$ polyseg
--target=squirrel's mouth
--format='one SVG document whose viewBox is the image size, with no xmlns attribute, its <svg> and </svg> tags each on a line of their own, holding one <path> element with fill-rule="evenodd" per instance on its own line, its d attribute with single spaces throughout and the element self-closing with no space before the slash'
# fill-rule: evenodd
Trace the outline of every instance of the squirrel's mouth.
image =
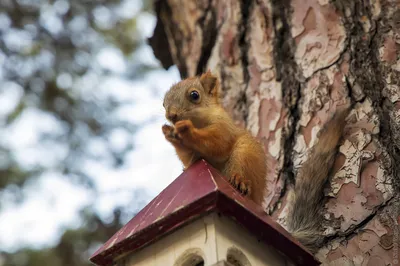
<svg viewBox="0 0 400 266">
<path fill-rule="evenodd" d="M 174 116 L 176 117 L 169 117 L 167 118 L 168 122 L 171 126 L 173 126 L 179 121 L 183 119 L 180 117 Z"/>
<path fill-rule="evenodd" d="M 168 121 L 169 122 L 173 124 L 174 124 L 180 120 L 177 114 L 167 114 L 166 117 Z"/>
<path fill-rule="evenodd" d="M 166 124 L 172 127 L 175 127 L 175 124 L 180 120 L 176 120 L 172 121 L 169 119 L 167 119 L 167 123 Z"/>
</svg>

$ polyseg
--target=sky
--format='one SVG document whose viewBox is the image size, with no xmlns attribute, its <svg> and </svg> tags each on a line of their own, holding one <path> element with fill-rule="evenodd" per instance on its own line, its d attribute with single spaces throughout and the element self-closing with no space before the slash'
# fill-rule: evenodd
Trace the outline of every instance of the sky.
<svg viewBox="0 0 400 266">
<path fill-rule="evenodd" d="M 100 162 L 92 161 L 83 162 L 84 170 L 94 177 L 94 184 L 100 193 L 94 195 L 55 172 L 48 172 L 37 180 L 30 182 L 23 188 L 26 199 L 23 204 L 4 204 L 0 213 L 0 245 L 4 250 L 13 251 L 20 247 L 27 246 L 38 248 L 56 243 L 63 229 L 67 227 L 78 227 L 80 223 L 78 211 L 84 206 L 93 204 L 102 218 L 106 219 L 112 212 L 115 206 L 129 205 L 134 211 L 143 207 L 182 172 L 182 167 L 175 154 L 173 148 L 164 138 L 161 128 L 165 120 L 162 102 L 164 94 L 172 84 L 180 80 L 179 73 L 175 66 L 167 70 L 156 70 L 144 75 L 141 79 L 133 81 L 125 79 L 117 75 L 106 78 L 97 92 L 105 96 L 111 96 L 120 100 L 136 103 L 121 107 L 116 114 L 122 120 L 142 125 L 134 135 L 130 135 L 123 131 L 116 130 L 112 135 L 110 140 L 114 147 L 123 147 L 129 138 L 133 138 L 135 148 L 127 156 L 126 164 L 121 168 L 116 170 Z M 0 134 L 1 140 L 10 144 L 17 152 L 17 157 L 28 166 L 39 162 L 51 165 L 53 160 L 60 159 L 66 152 L 62 146 L 58 147 L 35 146 L 39 140 L 40 132 L 63 130 L 54 118 L 35 109 L 27 111 L 13 126 Z M 100 50 L 96 58 L 97 64 L 115 73 L 124 73 L 126 67 L 122 55 L 110 46 Z M 9 89 L 2 91 L 0 99 L 0 114 L 8 112 L 22 95 L 22 88 L 12 84 L 4 84 Z M 144 34 L 151 37 L 156 18 L 148 14 L 139 18 L 138 23 Z M 137 59 L 159 65 L 150 47 L 146 45 L 140 48 L 137 54 Z M 93 140 L 89 147 L 95 153 L 101 153 L 104 148 L 101 143 Z M 67 74 L 60 77 L 60 82 L 70 82 Z M 1 198 L 2 202 L 7 202 L 8 194 L 4 193 Z"/>
</svg>

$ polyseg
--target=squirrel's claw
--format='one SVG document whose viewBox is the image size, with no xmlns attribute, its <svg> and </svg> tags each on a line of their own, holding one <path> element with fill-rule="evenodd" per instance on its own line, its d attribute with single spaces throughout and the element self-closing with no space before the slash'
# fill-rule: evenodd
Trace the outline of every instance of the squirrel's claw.
<svg viewBox="0 0 400 266">
<path fill-rule="evenodd" d="M 234 174 L 229 180 L 229 181 L 241 194 L 246 195 L 250 195 L 251 191 L 250 180 L 246 179 L 241 176 L 237 174 Z"/>
<path fill-rule="evenodd" d="M 162 131 L 165 137 L 168 138 L 173 138 L 174 136 L 174 128 L 172 126 L 165 124 L 162 127 Z"/>
<path fill-rule="evenodd" d="M 162 127 L 162 131 L 165 136 L 170 135 L 173 131 L 174 130 L 173 127 L 169 126 L 171 125 L 164 124 Z"/>
<path fill-rule="evenodd" d="M 162 131 L 166 139 L 171 142 L 179 142 L 179 141 L 176 137 L 174 133 L 174 128 L 171 126 L 166 124 L 162 126 Z"/>
</svg>

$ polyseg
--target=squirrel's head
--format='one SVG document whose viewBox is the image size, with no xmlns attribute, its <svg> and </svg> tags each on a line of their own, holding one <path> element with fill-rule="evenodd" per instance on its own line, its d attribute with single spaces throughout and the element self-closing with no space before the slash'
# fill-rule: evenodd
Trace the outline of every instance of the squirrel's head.
<svg viewBox="0 0 400 266">
<path fill-rule="evenodd" d="M 164 101 L 165 115 L 168 120 L 174 124 L 179 120 L 190 119 L 192 115 L 194 115 L 199 108 L 206 108 L 215 105 L 219 105 L 219 82 L 216 76 L 215 76 L 209 71 L 208 71 L 199 77 L 192 77 L 181 81 L 171 87 L 164 97 Z"/>
</svg>

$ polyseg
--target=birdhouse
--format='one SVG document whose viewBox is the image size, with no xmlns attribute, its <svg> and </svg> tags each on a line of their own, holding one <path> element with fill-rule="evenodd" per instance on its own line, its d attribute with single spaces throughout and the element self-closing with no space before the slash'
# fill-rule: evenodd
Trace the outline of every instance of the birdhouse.
<svg viewBox="0 0 400 266">
<path fill-rule="evenodd" d="M 227 265 L 234 266 L 305 265 L 310 266 L 319 264 L 317 260 L 298 243 L 289 233 L 273 220 L 256 204 L 236 191 L 221 174 L 205 161 L 201 160 L 196 163 L 186 170 L 146 206 L 139 213 L 93 254 L 90 260 L 97 265 L 106 266 L 219 266 Z"/>
</svg>

